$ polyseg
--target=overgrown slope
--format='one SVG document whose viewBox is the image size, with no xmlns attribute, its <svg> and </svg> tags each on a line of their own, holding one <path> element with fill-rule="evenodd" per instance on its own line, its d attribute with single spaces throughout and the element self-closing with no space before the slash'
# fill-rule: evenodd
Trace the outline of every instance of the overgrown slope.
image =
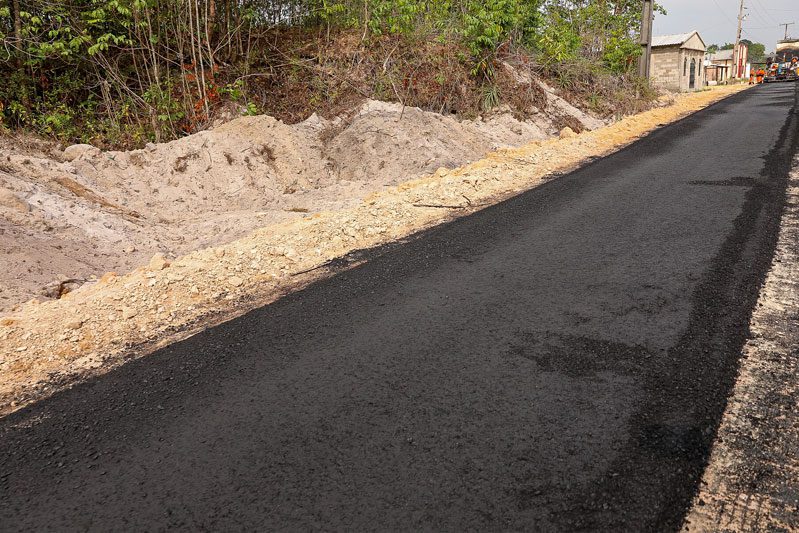
<svg viewBox="0 0 799 533">
<path fill-rule="evenodd" d="M 638 2 L 578 3 L 561 0 L 373 0 L 353 1 L 277 0 L 76 0 L 65 4 L 33 0 L 12 0 L 0 7 L 0 34 L 5 46 L 0 52 L 0 121 L 11 130 L 24 129 L 70 142 L 82 141 L 109 148 L 140 147 L 147 142 L 163 142 L 203 130 L 222 117 L 266 113 L 294 124 L 315 113 L 330 117 L 353 108 L 364 99 L 378 99 L 469 119 L 504 104 L 518 117 L 528 116 L 543 105 L 541 92 L 509 75 L 501 65 L 508 63 L 521 73 L 542 77 L 575 95 L 573 103 L 603 115 L 621 115 L 641 109 L 654 96 L 633 73 L 639 48 L 635 43 Z"/>
</svg>

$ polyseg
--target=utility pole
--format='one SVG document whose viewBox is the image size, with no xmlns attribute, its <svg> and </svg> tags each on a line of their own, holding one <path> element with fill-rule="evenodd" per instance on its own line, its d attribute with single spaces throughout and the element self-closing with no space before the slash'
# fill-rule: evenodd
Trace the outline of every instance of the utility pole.
<svg viewBox="0 0 799 533">
<path fill-rule="evenodd" d="M 736 79 L 740 78 L 741 70 L 742 66 L 739 66 L 740 52 L 740 44 L 742 32 L 742 25 L 744 18 L 744 0 L 741 0 L 739 9 L 736 39 L 733 51 L 733 63 L 734 69 L 733 78 Z"/>
<path fill-rule="evenodd" d="M 643 0 L 643 6 L 641 24 L 641 33 L 640 44 L 642 48 L 642 54 L 639 63 L 639 75 L 643 78 L 648 78 L 650 73 L 652 41 L 653 9 L 653 0 Z"/>
<path fill-rule="evenodd" d="M 784 40 L 788 40 L 788 27 L 796 24 L 794 23 L 796 22 L 792 22 L 790 23 L 786 23 L 780 24 L 780 26 L 784 26 L 785 28 Z"/>
</svg>

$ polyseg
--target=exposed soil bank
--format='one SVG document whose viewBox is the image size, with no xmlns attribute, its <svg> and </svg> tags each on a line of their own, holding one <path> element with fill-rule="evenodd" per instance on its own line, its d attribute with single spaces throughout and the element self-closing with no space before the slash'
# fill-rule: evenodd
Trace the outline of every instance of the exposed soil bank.
<svg viewBox="0 0 799 533">
<path fill-rule="evenodd" d="M 594 129 L 605 124 L 565 103 L 551 91 L 544 90 L 548 107 L 524 122 L 515 119 L 509 112 L 500 110 L 483 119 L 467 121 L 390 103 L 369 101 L 345 116 L 328 121 L 315 116 L 293 126 L 267 116 L 241 117 L 211 130 L 166 143 L 126 152 L 103 152 L 88 145 L 74 145 L 61 152 L 26 151 L 19 143 L 0 141 L 0 248 L 5 268 L 0 273 L 0 314 L 31 298 L 50 299 L 111 271 L 123 273 L 145 264 L 156 252 L 172 257 L 235 240 L 255 229 L 315 213 L 355 206 L 369 193 L 446 168 L 452 168 L 481 158 L 493 150 L 557 136 L 563 116 L 578 129 Z"/>
</svg>

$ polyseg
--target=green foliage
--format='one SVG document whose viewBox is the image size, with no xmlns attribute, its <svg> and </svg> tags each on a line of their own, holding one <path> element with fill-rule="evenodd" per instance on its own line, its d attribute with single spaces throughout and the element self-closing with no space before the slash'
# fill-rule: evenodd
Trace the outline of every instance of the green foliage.
<svg viewBox="0 0 799 533">
<path fill-rule="evenodd" d="M 603 60 L 611 72 L 618 74 L 629 72 L 636 67 L 638 58 L 642 52 L 641 46 L 630 38 L 625 36 L 611 36 L 607 41 L 603 55 Z"/>
<path fill-rule="evenodd" d="M 328 0 L 323 0 L 317 11 L 321 20 L 325 22 L 328 26 L 333 25 L 344 28 L 350 28 L 358 26 L 360 19 L 360 15 L 349 7 L 347 3 L 343 2 L 332 2 Z"/>
<path fill-rule="evenodd" d="M 82 134 L 78 118 L 86 114 L 92 114 L 96 103 L 90 99 L 79 101 L 74 98 L 82 82 L 79 77 L 69 73 L 61 73 L 47 84 L 46 90 L 40 92 L 22 72 L 17 72 L 8 79 L 0 82 L 0 101 L 7 102 L 5 106 L 5 123 L 17 127 L 25 127 L 46 135 L 65 139 L 74 138 Z M 31 105 L 35 101 L 35 107 Z"/>
<path fill-rule="evenodd" d="M 243 115 L 248 116 L 254 116 L 259 114 L 258 108 L 254 102 L 248 102 L 245 107 L 245 109 L 243 113 Z"/>
<path fill-rule="evenodd" d="M 546 0 L 543 5 L 544 21 L 538 32 L 535 46 L 541 51 L 541 61 L 548 67 L 583 57 L 601 62 L 609 71 L 616 74 L 627 73 L 632 70 L 641 51 L 638 43 L 638 34 L 640 26 L 641 4 L 639 0 L 620 0 L 613 2 L 561 0 Z M 662 6 L 655 4 L 655 11 L 666 14 Z"/>
<path fill-rule="evenodd" d="M 482 107 L 483 111 L 489 111 L 498 106 L 500 100 L 498 87 L 494 84 L 488 84 L 483 87 Z"/>
<path fill-rule="evenodd" d="M 563 62 L 575 58 L 579 52 L 581 45 L 581 39 L 575 28 L 558 12 L 554 12 L 548 23 L 540 33 L 536 42 L 537 46 L 542 53 L 542 59 L 545 64 L 554 64 Z"/>
<path fill-rule="evenodd" d="M 244 91 L 244 80 L 240 78 L 231 83 L 226 85 L 220 88 L 220 93 L 226 96 L 231 100 L 235 102 L 239 102 L 243 99 Z"/>
<path fill-rule="evenodd" d="M 161 85 L 155 84 L 150 85 L 143 95 L 143 99 L 150 107 L 151 113 L 157 120 L 160 125 L 161 133 L 167 133 L 174 124 L 178 123 L 186 116 L 181 102 L 173 97 L 174 87 L 171 80 L 168 80 Z"/>
<path fill-rule="evenodd" d="M 754 63 L 758 63 L 765 62 L 766 58 L 766 48 L 764 44 L 760 43 L 752 42 L 748 42 L 748 57 L 750 62 Z"/>
<path fill-rule="evenodd" d="M 256 114 L 273 95 L 253 93 L 256 80 L 273 76 L 278 69 L 288 85 L 303 89 L 309 106 L 323 105 L 347 92 L 347 81 L 330 79 L 319 56 L 335 51 L 274 53 L 284 45 L 266 36 L 284 29 L 289 44 L 292 30 L 315 34 L 320 41 L 331 42 L 331 34 L 345 33 L 363 49 L 383 39 L 400 38 L 422 49 L 433 44 L 447 51 L 449 60 L 472 77 L 468 80 L 455 78 L 451 63 L 402 63 L 405 70 L 391 67 L 393 50 L 385 49 L 380 68 L 369 74 L 371 90 L 380 97 L 436 101 L 437 109 L 489 109 L 514 96 L 498 88 L 500 61 L 515 53 L 531 55 L 566 86 L 580 85 L 579 69 L 564 68 L 585 59 L 598 70 L 626 77 L 640 52 L 636 43 L 640 4 L 638 0 L 601 1 L 597 0 L 71 0 L 67 2 L 23 0 L 18 14 L 6 2 L 0 3 L 0 34 L 5 46 L 0 48 L 0 122 L 11 127 L 23 127 L 64 139 L 88 141 L 99 138 L 131 143 L 174 138 L 206 127 L 226 100 L 245 106 L 244 114 Z M 357 71 L 363 58 L 351 50 L 347 68 Z M 607 96 L 591 98 L 591 105 L 601 109 Z M 469 99 L 461 93 L 466 82 L 473 84 Z"/>
<path fill-rule="evenodd" d="M 410 34 L 414 29 L 417 23 L 424 20 L 427 6 L 427 2 L 412 0 L 371 0 L 367 3 L 369 12 L 368 27 L 373 35 L 390 34 Z"/>
<path fill-rule="evenodd" d="M 515 38 L 521 43 L 528 43 L 533 35 L 537 28 L 538 16 L 537 3 L 527 0 L 471 0 L 466 5 L 466 11 L 463 18 L 463 26 L 462 33 L 470 50 L 475 57 L 480 57 L 487 51 L 494 51 L 501 43 Z"/>
</svg>

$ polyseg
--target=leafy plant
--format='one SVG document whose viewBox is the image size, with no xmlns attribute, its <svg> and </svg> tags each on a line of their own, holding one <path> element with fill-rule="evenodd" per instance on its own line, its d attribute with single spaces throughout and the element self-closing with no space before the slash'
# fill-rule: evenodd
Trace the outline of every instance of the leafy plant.
<svg viewBox="0 0 799 533">
<path fill-rule="evenodd" d="M 482 106 L 483 110 L 487 112 L 491 110 L 499 105 L 500 99 L 499 92 L 497 86 L 493 84 L 486 84 L 483 88 Z"/>
<path fill-rule="evenodd" d="M 244 113 L 242 113 L 246 116 L 254 116 L 259 114 L 258 109 L 255 103 L 251 102 L 248 102 L 245 107 Z"/>
</svg>

